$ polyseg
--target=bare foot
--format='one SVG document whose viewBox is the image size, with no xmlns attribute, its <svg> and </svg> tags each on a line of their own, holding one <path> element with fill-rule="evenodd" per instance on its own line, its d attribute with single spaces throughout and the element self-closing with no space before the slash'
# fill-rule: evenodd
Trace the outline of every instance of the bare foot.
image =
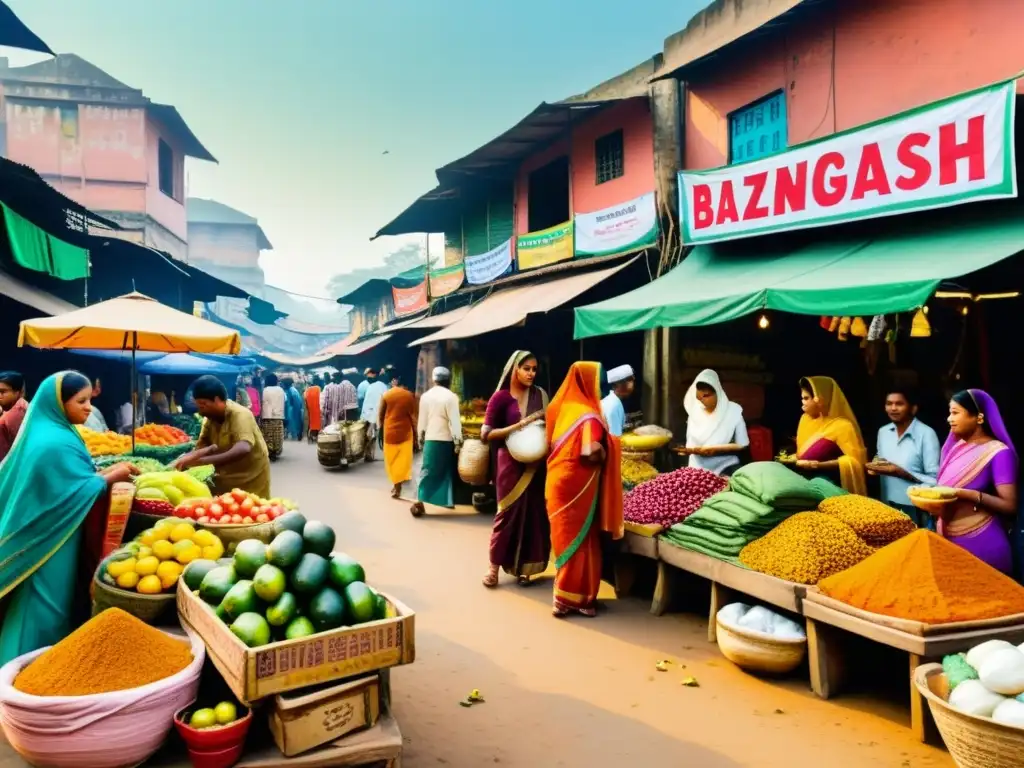
<svg viewBox="0 0 1024 768">
<path fill-rule="evenodd" d="M 494 566 L 491 566 L 487 574 L 484 578 L 482 582 L 485 587 L 492 589 L 497 587 L 499 578 L 498 573 L 498 567 Z"/>
<path fill-rule="evenodd" d="M 392 489 L 391 496 L 394 499 L 399 499 L 401 494 L 401 484 L 395 484 Z"/>
</svg>

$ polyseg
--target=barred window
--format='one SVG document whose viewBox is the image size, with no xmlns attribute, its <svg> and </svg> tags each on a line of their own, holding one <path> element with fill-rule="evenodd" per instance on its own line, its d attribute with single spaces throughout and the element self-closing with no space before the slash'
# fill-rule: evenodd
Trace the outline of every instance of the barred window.
<svg viewBox="0 0 1024 768">
<path fill-rule="evenodd" d="M 596 183 L 600 184 L 624 176 L 624 148 L 623 133 L 621 129 L 600 137 L 595 142 L 596 178 Z"/>
</svg>

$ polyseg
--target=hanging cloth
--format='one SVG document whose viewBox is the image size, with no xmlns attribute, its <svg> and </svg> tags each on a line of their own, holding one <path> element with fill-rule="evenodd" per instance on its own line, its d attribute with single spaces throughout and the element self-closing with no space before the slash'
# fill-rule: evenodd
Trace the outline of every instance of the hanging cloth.
<svg viewBox="0 0 1024 768">
<path fill-rule="evenodd" d="M 0 203 L 3 209 L 4 220 L 9 244 L 15 263 L 24 268 L 48 274 L 63 280 L 73 280 L 89 277 L 89 254 L 87 250 L 71 245 L 49 234 L 5 205 Z"/>
</svg>

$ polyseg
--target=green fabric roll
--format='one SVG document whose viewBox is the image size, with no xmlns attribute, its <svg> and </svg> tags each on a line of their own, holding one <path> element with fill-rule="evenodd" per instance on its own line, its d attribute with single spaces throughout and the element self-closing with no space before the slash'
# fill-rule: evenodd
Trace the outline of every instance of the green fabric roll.
<svg viewBox="0 0 1024 768">
<path fill-rule="evenodd" d="M 731 489 L 777 509 L 785 509 L 795 512 L 815 509 L 822 499 L 821 491 L 808 480 L 778 462 L 771 461 L 751 463 L 736 471 L 730 479 Z"/>
</svg>

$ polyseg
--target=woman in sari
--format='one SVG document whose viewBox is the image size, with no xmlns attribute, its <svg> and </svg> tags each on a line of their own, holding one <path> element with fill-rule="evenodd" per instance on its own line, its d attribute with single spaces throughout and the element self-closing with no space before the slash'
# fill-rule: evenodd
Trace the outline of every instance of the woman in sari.
<svg viewBox="0 0 1024 768">
<path fill-rule="evenodd" d="M 856 418 L 843 392 L 832 378 L 816 376 L 800 379 L 803 413 L 797 430 L 797 468 L 811 474 L 837 475 L 841 486 L 850 493 L 866 495 L 865 465 L 867 461 L 867 450 Z"/>
<path fill-rule="evenodd" d="M 526 465 L 515 460 L 509 453 L 503 441 L 514 432 L 543 417 L 548 403 L 547 393 L 535 384 L 538 368 L 536 359 L 529 351 L 516 351 L 507 362 L 496 390 L 489 400 L 481 433 L 482 441 L 493 446 L 492 453 L 496 463 L 494 481 L 497 500 L 497 513 L 494 521 L 490 543 L 490 567 L 483 581 L 484 587 L 493 588 L 498 585 L 499 569 L 515 577 L 521 586 L 529 585 L 531 576 L 543 573 L 547 568 L 550 552 L 550 535 L 544 495 L 544 461 Z"/>
<path fill-rule="evenodd" d="M 312 379 L 311 384 L 306 390 L 304 394 L 304 398 L 308 415 L 308 430 L 307 437 L 309 442 L 315 443 L 320 430 L 322 429 L 322 414 L 320 404 L 320 397 L 321 391 L 319 375 L 314 375 Z"/>
<path fill-rule="evenodd" d="M 0 636 L 0 665 L 26 653 L 58 642 L 70 632 L 76 585 L 77 566 L 87 517 L 113 483 L 128 480 L 138 470 L 124 462 L 97 473 L 75 425 L 84 424 L 90 413 L 91 384 L 85 376 L 72 370 L 48 376 L 41 384 L 28 409 L 22 430 L 0 470 L 0 596 L 7 604 Z"/>
<path fill-rule="evenodd" d="M 601 533 L 608 534 L 613 539 L 622 539 L 624 528 L 621 477 L 621 453 L 619 440 L 610 433 L 602 415 L 600 400 L 600 364 L 592 362 L 576 362 L 571 366 L 566 378 L 547 410 L 546 424 L 550 451 L 547 461 L 546 500 L 556 567 L 553 615 L 561 618 L 573 612 L 590 617 L 596 615 L 595 605 L 601 581 L 602 561 Z"/>
<path fill-rule="evenodd" d="M 1002 572 L 1009 574 L 1013 571 L 1013 555 L 1008 531 L 1017 512 L 1018 455 L 1007 432 L 996 402 L 985 392 L 977 388 L 956 393 L 950 401 L 948 421 L 950 432 L 942 449 L 937 485 L 957 489 L 958 501 L 948 506 L 938 521 L 938 533 Z"/>
</svg>

